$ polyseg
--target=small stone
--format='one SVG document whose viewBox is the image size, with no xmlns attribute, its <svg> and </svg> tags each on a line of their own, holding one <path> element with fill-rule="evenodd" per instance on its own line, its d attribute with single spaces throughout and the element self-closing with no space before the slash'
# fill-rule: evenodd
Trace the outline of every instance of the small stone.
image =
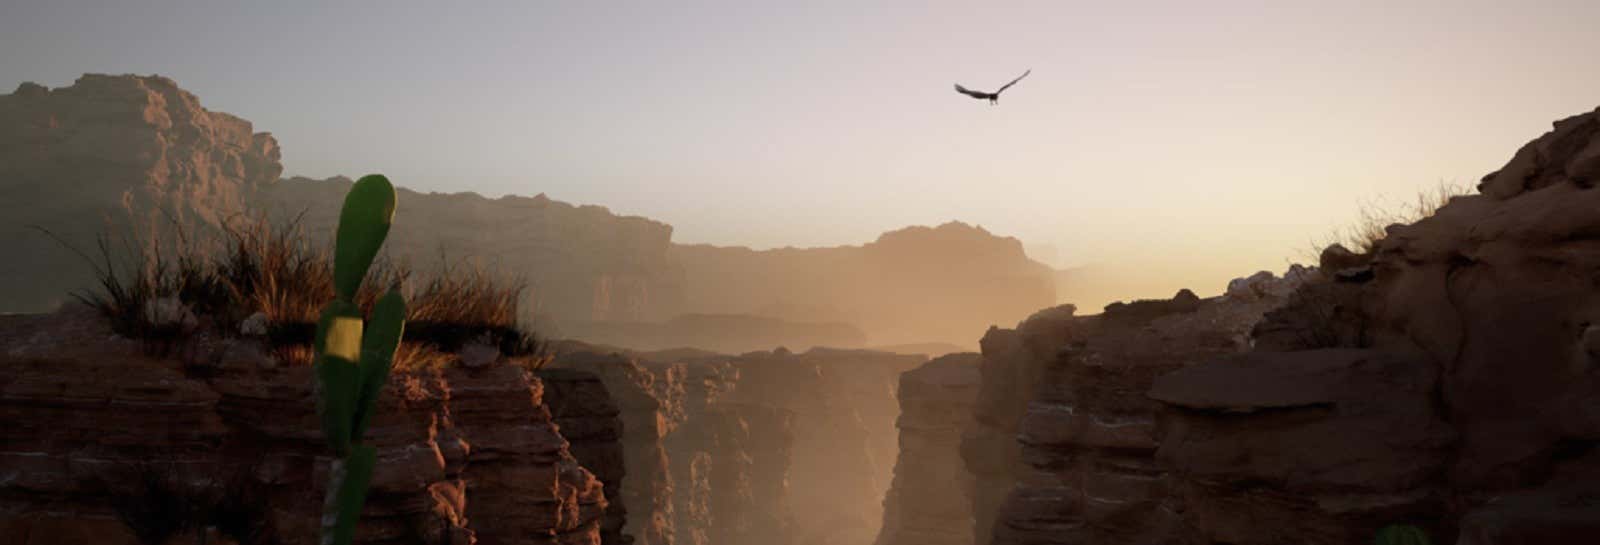
<svg viewBox="0 0 1600 545">
<path fill-rule="evenodd" d="M 268 319 L 266 314 L 262 312 L 255 312 L 240 323 L 240 334 L 247 336 L 265 336 L 268 331 L 267 329 Z"/>
<path fill-rule="evenodd" d="M 501 353 L 497 347 L 481 343 L 474 343 L 464 346 L 458 355 L 463 366 L 469 368 L 480 368 L 485 367 L 499 360 Z"/>
<path fill-rule="evenodd" d="M 160 298 L 147 302 L 143 310 L 143 317 L 149 324 L 157 326 L 167 326 L 176 325 L 185 330 L 193 330 L 198 324 L 198 320 L 192 311 L 176 297 L 170 296 Z"/>
</svg>

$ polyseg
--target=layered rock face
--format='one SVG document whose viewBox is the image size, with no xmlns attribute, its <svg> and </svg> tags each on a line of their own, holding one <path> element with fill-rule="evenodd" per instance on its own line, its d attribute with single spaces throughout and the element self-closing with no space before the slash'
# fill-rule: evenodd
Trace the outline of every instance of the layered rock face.
<svg viewBox="0 0 1600 545">
<path fill-rule="evenodd" d="M 961 435 L 972 423 L 972 411 L 978 392 L 980 354 L 960 353 L 935 359 L 901 375 L 898 394 L 901 411 L 896 424 L 899 431 L 899 449 L 892 482 L 884 501 L 884 522 L 875 544 L 882 545 L 971 545 L 974 520 L 971 495 L 974 480 L 960 456 Z"/>
<path fill-rule="evenodd" d="M 463 274 L 475 265 L 526 279 L 535 312 L 561 323 L 656 320 L 675 315 L 681 307 L 681 272 L 666 260 L 672 232 L 671 226 L 641 217 L 619 216 L 600 206 L 576 206 L 544 197 L 507 196 L 492 200 L 472 193 L 442 194 L 399 190 L 400 203 L 385 252 L 420 268 L 454 266 Z M 325 180 L 293 178 L 260 186 L 251 203 L 275 217 L 300 217 L 301 225 L 316 237 L 331 239 L 344 194 L 354 182 L 344 177 Z"/>
<path fill-rule="evenodd" d="M 779 544 L 848 544 L 872 539 L 878 531 L 883 501 L 898 448 L 894 439 L 898 375 L 923 362 L 925 358 L 868 351 L 818 349 L 799 354 L 781 350 L 732 356 L 690 351 L 627 353 L 567 342 L 549 370 L 578 369 L 596 374 L 620 403 L 627 473 L 619 492 L 629 510 L 627 533 L 646 543 L 704 545 Z"/>
<path fill-rule="evenodd" d="M 0 227 L 9 257 L 0 266 L 0 300 L 7 311 L 47 311 L 68 300 L 67 292 L 92 285 L 89 266 L 66 245 L 94 254 L 97 237 L 108 235 L 114 250 L 172 239 L 178 225 L 192 234 L 218 226 L 224 218 L 243 210 L 250 186 L 276 180 L 281 172 L 277 143 L 269 134 L 254 132 L 251 122 L 202 108 L 197 98 L 164 77 L 85 75 L 69 87 L 52 89 L 26 82 L 9 95 L 0 95 L 0 202 L 6 220 Z M 32 230 L 32 225 L 48 230 L 51 236 Z"/>
<path fill-rule="evenodd" d="M 1276 332 L 1322 325 L 1324 334 L 1300 336 L 1328 340 L 1201 365 L 1164 378 L 1153 393 L 1173 408 L 1162 456 L 1182 471 L 1185 489 L 1197 508 L 1191 518 L 1205 534 L 1235 543 L 1269 543 L 1292 534 L 1307 543 L 1340 543 L 1369 538 L 1377 525 L 1410 520 L 1445 540 L 1458 536 L 1458 543 L 1580 542 L 1600 534 L 1600 489 L 1596 484 L 1600 377 L 1589 371 L 1600 361 L 1593 324 L 1600 311 L 1594 280 L 1600 259 L 1593 250 L 1600 238 L 1600 193 L 1591 188 L 1600 180 L 1600 114 L 1589 113 L 1556 122 L 1553 131 L 1523 147 L 1504 168 L 1483 178 L 1480 195 L 1456 197 L 1431 216 L 1409 225 L 1390 225 L 1386 239 L 1318 297 L 1302 297 L 1285 313 L 1339 318 L 1297 321 L 1275 316 Z M 1222 383 L 1251 383 L 1255 388 L 1223 387 Z M 1326 313 L 1329 301 L 1345 312 Z"/>
<path fill-rule="evenodd" d="M 608 489 L 607 498 L 619 498 L 628 511 L 622 535 L 640 545 L 671 545 L 674 541 L 674 524 L 676 517 L 673 500 L 674 483 L 664 441 L 681 419 L 682 372 L 655 374 L 622 354 L 592 351 L 588 349 L 558 350 L 559 354 L 540 374 L 563 373 L 578 377 L 586 384 L 592 376 L 601 382 L 614 403 L 620 423 L 620 440 L 613 451 L 605 442 L 597 443 L 603 457 L 610 458 L 620 453 L 624 476 L 620 481 L 602 479 L 610 487 L 620 488 L 616 496 Z M 575 455 L 588 466 L 583 453 L 574 446 Z M 611 413 L 601 403 L 594 403 L 600 410 L 595 413 Z M 569 436 L 567 428 L 563 425 L 563 436 Z"/>
<path fill-rule="evenodd" d="M 608 505 L 601 526 L 601 542 L 605 545 L 618 545 L 634 542 L 624 531 L 628 515 L 621 488 L 628 474 L 625 461 L 621 410 L 606 385 L 596 373 L 575 368 L 544 368 L 535 374 L 545 386 L 543 401 L 562 437 L 569 442 L 569 449 L 575 459 L 601 481 Z"/>
<path fill-rule="evenodd" d="M 637 543 L 664 545 L 679 543 L 690 545 L 788 543 L 792 517 L 789 502 L 790 451 L 793 444 L 791 412 L 769 406 L 745 404 L 729 396 L 739 383 L 739 372 L 723 355 L 705 359 L 649 356 L 655 361 L 577 343 L 566 343 L 546 372 L 598 377 L 615 396 L 623 423 L 622 446 L 628 476 L 622 480 L 620 494 L 629 511 L 625 533 Z"/>
<path fill-rule="evenodd" d="M 0 483 L 0 528 L 7 543 L 135 543 L 129 526 L 118 522 L 114 505 L 133 505 L 148 514 L 133 521 L 158 521 L 184 515 L 158 511 L 168 497 L 204 507 L 233 505 L 234 520 L 252 521 L 252 532 L 288 543 L 312 543 L 316 537 L 328 460 L 319 429 L 309 367 L 278 367 L 239 344 L 202 345 L 171 358 L 141 358 L 138 344 L 111 339 L 95 317 L 77 310 L 53 315 L 10 319 L 0 325 L 0 414 L 5 415 L 3 473 Z M 574 459 L 543 401 L 545 384 L 518 365 L 502 362 L 475 370 L 395 372 L 384 392 L 367 439 L 379 449 L 379 459 L 357 541 L 363 543 L 460 543 L 599 544 L 606 501 L 601 482 Z M 177 492 L 164 493 L 140 488 L 152 472 Z"/>
<path fill-rule="evenodd" d="M 1002 543 L 1337 544 L 1367 542 L 1386 524 L 1414 524 L 1442 544 L 1583 543 L 1600 534 L 1600 418 L 1600 377 L 1589 371 L 1600 363 L 1600 303 L 1593 280 L 1600 271 L 1600 191 L 1600 112 L 1562 120 L 1479 186 L 1483 194 L 1453 198 L 1433 215 L 1409 225 L 1393 225 L 1370 256 L 1330 248 L 1319 270 L 1299 269 L 1293 289 L 1261 279 L 1240 279 L 1224 298 L 1124 305 L 1099 316 L 1068 318 L 1060 311 L 1041 313 L 1014 331 L 993 329 L 984 341 L 983 388 L 963 450 L 977 478 L 978 539 Z M 1024 402 L 1007 392 L 1029 392 Z"/>
<path fill-rule="evenodd" d="M 542 325 L 562 326 L 577 337 L 639 349 L 699 346 L 732 352 L 776 346 L 856 346 L 935 342 L 971 346 L 973 332 L 992 322 L 1009 322 L 1055 300 L 1053 272 L 1024 255 L 1020 242 L 961 224 L 902 229 L 859 247 L 764 251 L 672 244 L 670 225 L 644 218 L 617 215 L 599 206 L 575 206 L 539 196 L 489 199 L 473 194 L 425 194 L 401 189 L 399 210 L 385 252 L 420 269 L 437 266 L 441 254 L 460 271 L 474 263 L 527 280 Z M 0 97 L 0 203 L 8 220 L 0 229 L 11 259 L 0 264 L 0 312 L 40 312 L 54 309 L 72 291 L 92 286 L 91 267 L 66 245 L 94 254 L 97 236 L 110 234 L 113 249 L 158 241 L 177 244 L 179 225 L 189 240 L 203 239 L 243 213 L 265 212 L 281 220 L 300 216 L 303 227 L 320 237 L 332 228 L 349 179 L 282 179 L 278 142 L 237 117 L 204 109 L 197 98 L 163 77 L 86 75 L 71 86 L 51 90 L 31 83 Z"/>
<path fill-rule="evenodd" d="M 972 346 L 972 333 L 994 323 L 1012 323 L 1036 309 L 1055 302 L 1054 271 L 1026 257 L 1020 240 L 995 236 L 979 227 L 953 222 L 933 228 L 912 227 L 883 234 L 876 241 L 857 247 L 765 250 L 691 245 L 673 246 L 670 256 L 685 272 L 684 296 L 693 312 L 764 315 L 796 322 L 841 322 L 859 325 L 875 345 L 933 342 Z"/>
<path fill-rule="evenodd" d="M 1180 543 L 1185 537 L 1167 470 L 1156 460 L 1158 404 L 1144 396 L 1156 377 L 1203 358 L 1236 353 L 1248 348 L 1247 334 L 1265 311 L 1283 301 L 1263 292 L 1202 300 L 1185 290 L 1170 300 L 1112 304 L 1101 315 L 1074 317 L 1074 307 L 1064 306 L 1040 312 L 1012 330 L 992 328 L 983 340 L 983 384 L 975 414 L 978 424 L 967 432 L 962 451 L 978 482 L 974 492 L 977 543 Z"/>
</svg>

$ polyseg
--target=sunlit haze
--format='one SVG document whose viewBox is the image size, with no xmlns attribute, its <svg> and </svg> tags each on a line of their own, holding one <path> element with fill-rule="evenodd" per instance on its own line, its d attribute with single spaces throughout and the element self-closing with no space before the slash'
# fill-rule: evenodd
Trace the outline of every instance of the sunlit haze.
<svg viewBox="0 0 1600 545">
<path fill-rule="evenodd" d="M 1541 8 L 1510 2 L 1262 2 L 812 3 L 782 6 L 739 2 L 373 4 L 316 10 L 265 2 L 243 10 L 200 1 L 183 7 L 58 1 L 6 6 L 0 21 L 0 88 L 8 92 L 25 80 L 64 87 L 85 71 L 172 76 L 214 109 L 239 115 L 283 141 L 285 174 L 324 177 L 382 170 L 400 185 L 423 191 L 538 195 L 669 222 L 677 242 L 769 247 L 861 244 L 900 226 L 960 220 L 1024 240 L 1036 257 L 1058 267 L 1095 266 L 1126 282 L 1125 296 L 1168 296 L 1179 286 L 1216 294 L 1229 278 L 1302 260 L 1311 242 L 1354 220 L 1362 202 L 1400 201 L 1440 182 L 1473 183 L 1558 118 L 1595 109 L 1600 71 L 1571 62 L 1572 52 L 1600 50 L 1600 2 L 1573 1 Z M 952 83 L 990 90 L 1028 69 L 1034 71 L 993 106 L 955 94 Z"/>
</svg>

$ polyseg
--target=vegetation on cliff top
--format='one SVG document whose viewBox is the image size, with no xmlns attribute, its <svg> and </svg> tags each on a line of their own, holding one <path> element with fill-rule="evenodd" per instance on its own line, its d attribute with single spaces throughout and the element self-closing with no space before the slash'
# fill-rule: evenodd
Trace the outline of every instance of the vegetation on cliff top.
<svg viewBox="0 0 1600 545">
<path fill-rule="evenodd" d="M 180 228 L 168 241 L 138 241 L 101 236 L 95 254 L 78 251 L 94 268 L 97 287 L 73 295 L 99 312 L 117 334 L 142 341 L 153 354 L 164 354 L 202 330 L 224 337 L 259 336 L 278 359 L 295 365 L 311 363 L 311 346 L 322 306 L 335 296 L 334 260 L 328 244 L 314 242 L 300 226 L 298 218 L 275 222 L 263 215 L 232 218 L 214 236 L 194 237 Z M 406 339 L 395 359 L 397 369 L 443 365 L 467 344 L 488 344 L 507 357 L 542 359 L 543 341 L 521 323 L 524 282 L 465 263 L 444 263 L 431 273 L 419 274 L 408 266 L 380 256 L 365 278 L 354 300 L 363 314 L 369 313 L 381 294 L 398 287 L 409 302 Z"/>
</svg>

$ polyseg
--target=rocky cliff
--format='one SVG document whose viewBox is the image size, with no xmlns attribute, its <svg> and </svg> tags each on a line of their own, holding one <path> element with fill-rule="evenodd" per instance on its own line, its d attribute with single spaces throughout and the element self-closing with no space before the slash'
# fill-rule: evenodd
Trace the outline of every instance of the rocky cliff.
<svg viewBox="0 0 1600 545">
<path fill-rule="evenodd" d="M 780 350 L 731 356 L 696 351 L 628 352 L 577 343 L 561 343 L 551 371 L 594 373 L 620 403 L 627 474 L 619 492 L 629 512 L 627 532 L 643 543 L 693 545 L 792 544 L 845 545 L 873 539 L 881 525 L 882 503 L 898 448 L 894 438 L 899 374 L 925 361 L 922 356 L 901 356 L 874 351 L 817 349 L 798 354 Z"/>
<path fill-rule="evenodd" d="M 1525 145 L 1502 169 L 1483 178 L 1478 195 L 1456 197 L 1431 216 L 1409 225 L 1392 225 L 1372 254 L 1345 263 L 1346 270 L 1328 290 L 1334 297 L 1303 297 L 1297 314 L 1319 316 L 1328 299 L 1353 310 L 1343 318 L 1293 321 L 1278 315 L 1276 330 L 1360 328 L 1362 335 L 1301 335 L 1333 341 L 1285 347 L 1199 365 L 1160 379 L 1151 394 L 1169 406 L 1161 456 L 1178 470 L 1185 495 L 1200 508 L 1189 518 L 1204 534 L 1236 543 L 1267 543 L 1292 533 L 1309 543 L 1340 543 L 1368 536 L 1377 525 L 1404 519 L 1460 543 L 1580 542 L 1600 533 L 1600 488 L 1596 488 L 1600 437 L 1600 378 L 1591 371 L 1600 359 L 1600 327 L 1592 326 L 1600 312 L 1595 280 L 1600 269 L 1600 191 L 1600 114 L 1591 112 L 1556 122 L 1553 131 Z M 1224 387 L 1244 382 L 1253 388 Z"/>
<path fill-rule="evenodd" d="M 856 324 L 866 331 L 871 343 L 879 345 L 941 341 L 971 347 L 973 333 L 995 323 L 1012 323 L 1036 309 L 1055 302 L 1054 270 L 1027 257 L 1018 239 L 994 236 L 982 228 L 953 221 L 937 227 L 911 227 L 883 234 L 876 241 L 860 246 L 755 251 L 745 248 L 681 245 L 672 247 L 671 256 L 685 272 L 684 296 L 696 312 L 761 315 L 799 322 L 840 322 Z"/>
<path fill-rule="evenodd" d="M 1079 317 L 1060 309 L 1040 313 L 1014 330 L 993 329 L 984 338 L 983 387 L 962 451 L 978 479 L 975 495 L 978 543 L 1039 544 L 1059 543 L 1332 544 L 1368 542 L 1386 524 L 1413 524 L 1442 544 L 1579 543 L 1600 534 L 1599 444 L 1600 378 L 1590 371 L 1600 359 L 1600 299 L 1596 299 L 1600 240 L 1600 112 L 1561 120 L 1480 185 L 1481 194 L 1458 197 L 1415 224 L 1391 226 L 1370 255 L 1329 248 L 1317 269 L 1295 269 L 1286 281 L 1255 276 L 1235 282 L 1225 297 L 1113 304 L 1104 315 Z"/>
<path fill-rule="evenodd" d="M 1103 314 L 1077 317 L 1071 305 L 1040 311 L 1013 330 L 992 327 L 983 339 L 982 383 L 975 412 L 976 426 L 968 430 L 961 448 L 969 469 L 976 475 L 974 540 L 978 543 L 1179 543 L 1184 536 L 1166 469 L 1155 460 L 1157 403 L 1144 396 L 1155 377 L 1191 363 L 1195 359 L 1236 353 L 1249 348 L 1247 335 L 1264 313 L 1283 300 L 1245 286 L 1230 296 L 1202 300 L 1185 290 L 1172 299 L 1111 304 Z M 1283 283 L 1267 274 L 1259 284 Z"/>
<path fill-rule="evenodd" d="M 313 543 L 316 537 L 328 461 L 315 412 L 310 366 L 283 366 L 245 343 L 200 342 L 167 358 L 144 358 L 136 342 L 114 339 L 94 315 L 71 307 L 51 316 L 8 317 L 0 326 L 0 413 L 4 419 L 0 482 L 0 540 L 9 543 L 136 543 L 134 532 L 206 511 L 210 517 L 200 525 L 255 536 L 258 542 Z M 382 396 L 369 439 L 379 450 L 379 461 L 357 540 L 361 543 L 455 543 L 600 544 L 607 501 L 600 481 L 575 460 L 544 402 L 545 383 L 516 363 L 503 361 L 475 369 L 458 367 L 394 372 Z"/>
<path fill-rule="evenodd" d="M 420 268 L 455 265 L 464 272 L 475 266 L 526 281 L 534 311 L 557 324 L 595 322 L 657 320 L 675 315 L 683 306 L 680 271 L 666 260 L 673 228 L 665 224 L 640 217 L 615 215 L 601 206 L 574 206 L 539 195 L 533 197 L 507 196 L 492 200 L 472 193 L 438 194 L 399 189 L 399 200 L 406 204 L 398 210 L 385 252 Z M 319 239 L 331 237 L 343 196 L 354 182 L 344 177 L 322 180 L 292 178 L 258 186 L 250 203 L 280 218 L 300 217 L 302 227 Z"/>
<path fill-rule="evenodd" d="M 203 108 L 196 97 L 164 77 L 85 75 L 71 86 L 53 89 L 26 82 L 9 95 L 0 95 L 0 202 L 5 220 L 0 225 L 0 240 L 5 240 L 7 258 L 0 265 L 0 309 L 7 311 L 50 311 L 68 298 L 67 291 L 92 285 L 89 264 L 55 239 L 34 229 L 41 228 L 85 252 L 94 253 L 98 236 L 109 235 L 114 248 L 174 239 L 175 227 L 200 232 L 245 209 L 248 188 L 277 179 L 281 172 L 277 143 L 269 134 L 255 132 L 249 121 Z"/>
<path fill-rule="evenodd" d="M 487 198 L 474 194 L 422 193 L 401 189 L 401 206 L 385 252 L 419 268 L 471 262 L 527 281 L 542 325 L 560 325 L 590 340 L 647 349 L 715 343 L 724 351 L 821 345 L 858 346 L 940 341 L 970 347 L 973 333 L 992 322 L 1010 322 L 1055 299 L 1052 271 L 1024 256 L 1020 242 L 962 224 L 902 229 L 859 247 L 759 251 L 671 243 L 672 227 L 646 218 L 617 215 L 599 206 L 575 206 L 542 196 Z M 0 264 L 0 312 L 46 312 L 68 298 L 68 291 L 92 286 L 91 266 L 67 246 L 94 253 L 98 235 L 111 234 L 113 245 L 201 240 L 241 214 L 266 211 L 279 220 L 297 217 L 313 235 L 330 231 L 350 179 L 279 179 L 282 169 L 277 141 L 240 118 L 204 109 L 196 97 L 163 77 L 86 75 L 71 86 L 52 89 L 29 83 L 0 98 L 0 228 L 10 259 Z"/>
<path fill-rule="evenodd" d="M 973 541 L 972 476 L 959 456 L 962 433 L 972 424 L 972 410 L 977 398 L 980 354 L 960 353 L 937 358 L 901 375 L 898 393 L 900 412 L 896 425 L 899 431 L 899 448 L 892 481 L 884 502 L 884 520 L 875 545 L 971 545 Z"/>
</svg>

